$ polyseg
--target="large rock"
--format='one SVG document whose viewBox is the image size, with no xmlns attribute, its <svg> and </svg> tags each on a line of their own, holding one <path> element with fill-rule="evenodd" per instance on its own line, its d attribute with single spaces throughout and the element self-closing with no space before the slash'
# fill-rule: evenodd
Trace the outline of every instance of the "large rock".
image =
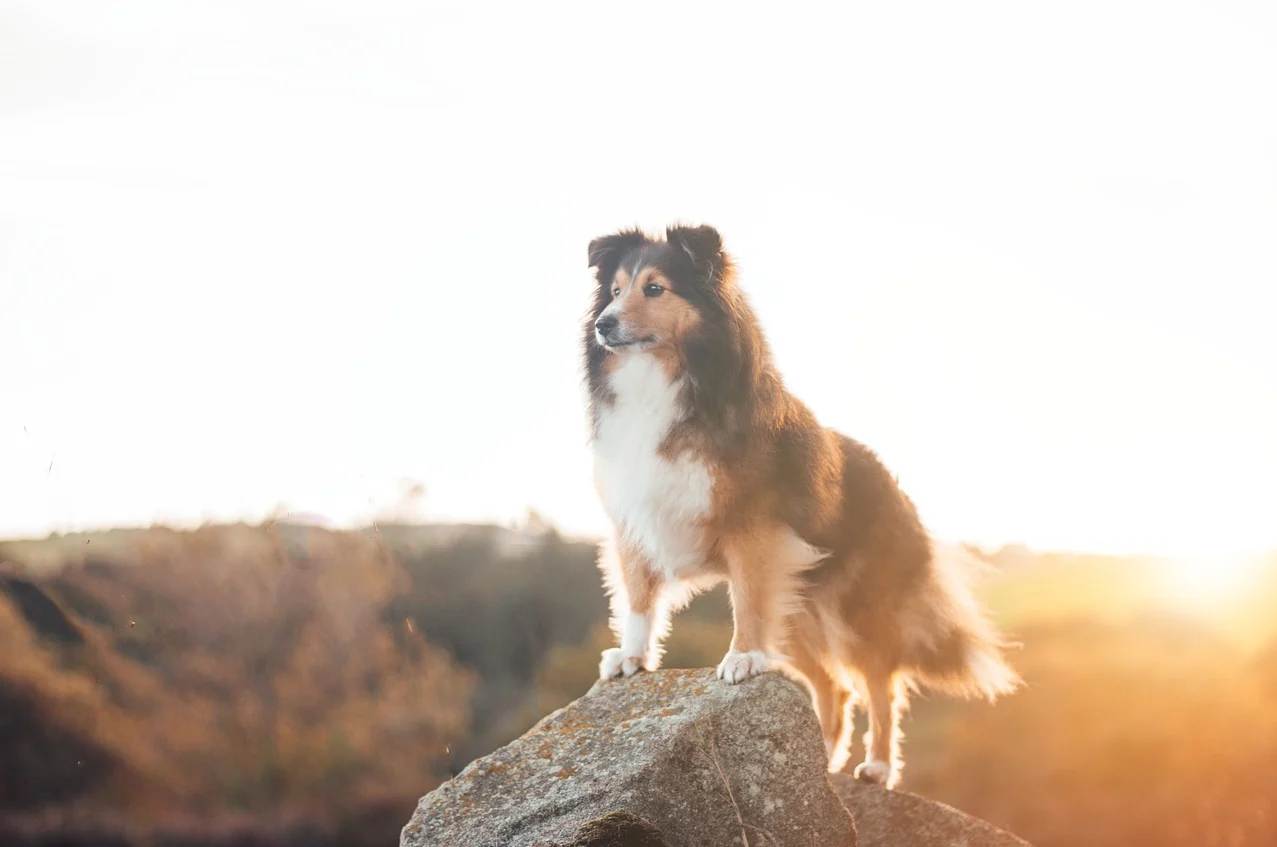
<svg viewBox="0 0 1277 847">
<path fill-rule="evenodd" d="M 873 847 L 898 844 L 910 847 L 1030 847 L 1029 843 L 990 824 L 947 805 L 898 790 L 890 791 L 878 786 L 858 781 L 847 774 L 834 774 L 829 778 L 833 788 L 853 815 L 862 846 Z"/>
<path fill-rule="evenodd" d="M 716 680 L 712 669 L 658 671 L 596 684 L 585 696 L 545 718 L 519 739 L 476 762 L 423 798 L 401 836 L 401 847 L 564 847 L 589 843 L 642 844 L 711 847 L 745 843 L 781 847 L 853 847 L 857 844 L 851 816 L 829 787 L 819 727 L 806 691 L 786 677 L 772 672 L 735 686 Z M 614 841 L 596 840 L 594 833 L 614 824 Z"/>
<path fill-rule="evenodd" d="M 1026 842 L 948 806 L 904 792 L 861 783 L 844 774 L 826 775 L 824 745 L 806 690 L 776 672 L 733 686 L 716 680 L 712 669 L 646 671 L 628 679 L 597 683 L 584 697 L 546 717 L 518 740 L 477 761 L 422 799 L 401 835 L 401 847 L 717 847 L 748 844 L 757 847 L 1026 847 Z"/>
</svg>

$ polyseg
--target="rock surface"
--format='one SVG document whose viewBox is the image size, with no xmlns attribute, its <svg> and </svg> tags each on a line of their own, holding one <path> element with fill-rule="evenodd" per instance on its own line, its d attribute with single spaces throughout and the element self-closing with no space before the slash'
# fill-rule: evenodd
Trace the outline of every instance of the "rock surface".
<svg viewBox="0 0 1277 847">
<path fill-rule="evenodd" d="M 587 824 L 621 809 L 651 826 L 673 847 L 722 847 L 733 844 L 853 847 L 857 844 L 851 816 L 829 787 L 819 726 L 805 690 L 784 676 L 772 672 L 735 686 L 716 680 L 713 669 L 659 671 L 596 684 L 586 695 L 545 718 L 522 737 L 476 762 L 423 798 L 401 836 L 401 847 L 574 847 Z"/>
<path fill-rule="evenodd" d="M 904 792 L 861 783 L 846 774 L 827 775 L 819 727 L 806 690 L 780 673 L 769 673 L 735 686 L 716 680 L 713 669 L 664 670 L 596 684 L 586 695 L 545 718 L 522 737 L 476 762 L 423 798 L 401 834 L 401 847 L 717 847 L 748 844 L 752 847 L 858 847 L 1026 847 L 1027 842 L 948 806 Z"/>
<path fill-rule="evenodd" d="M 862 847 L 875 847 L 898 844 L 911 847 L 1031 847 L 1029 843 L 980 819 L 962 812 L 950 806 L 899 790 L 889 791 L 879 786 L 858 781 L 847 773 L 830 775 L 831 786 L 854 817 Z"/>
</svg>

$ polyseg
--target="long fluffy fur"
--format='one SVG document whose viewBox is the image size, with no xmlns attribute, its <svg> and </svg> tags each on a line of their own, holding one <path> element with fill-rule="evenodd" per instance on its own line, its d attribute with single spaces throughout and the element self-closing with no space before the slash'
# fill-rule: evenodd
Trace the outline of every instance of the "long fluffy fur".
<svg viewBox="0 0 1277 847">
<path fill-rule="evenodd" d="M 613 626 L 620 638 L 629 617 L 646 615 L 654 635 L 650 644 L 617 647 L 600 665 L 604 677 L 657 666 L 670 612 L 696 591 L 723 580 L 730 584 L 736 633 L 719 675 L 736 682 L 777 663 L 809 683 L 834 770 L 847 761 L 854 701 L 863 702 L 871 720 L 860 777 L 894 786 L 902 768 L 899 721 L 910 691 L 925 685 L 956 696 L 993 698 L 1014 691 L 1020 680 L 1002 656 L 1006 646 L 975 600 L 960 551 L 937 552 L 912 503 L 876 455 L 864 445 L 823 425 L 785 387 L 755 314 L 735 281 L 732 261 L 714 228 L 673 226 L 660 240 L 633 229 L 594 239 L 589 251 L 598 284 L 582 330 L 592 438 L 601 463 L 624 452 L 606 440 L 619 410 L 617 373 L 637 356 L 656 356 L 678 394 L 678 412 L 662 431 L 657 456 L 620 465 L 612 458 L 600 485 L 605 501 L 632 470 L 639 487 L 657 473 L 666 485 L 675 461 L 712 477 L 712 495 L 702 511 L 668 515 L 657 501 L 632 507 L 653 509 L 638 516 L 617 505 L 610 509 L 617 535 L 599 561 L 612 599 Z M 651 330 L 654 345 L 640 352 L 613 350 L 601 343 L 594 324 L 605 310 Z M 649 272 L 670 287 L 669 300 L 644 300 L 626 290 L 612 308 L 615 280 Z M 659 560 L 664 531 L 696 555 L 697 567 L 678 570 Z"/>
</svg>

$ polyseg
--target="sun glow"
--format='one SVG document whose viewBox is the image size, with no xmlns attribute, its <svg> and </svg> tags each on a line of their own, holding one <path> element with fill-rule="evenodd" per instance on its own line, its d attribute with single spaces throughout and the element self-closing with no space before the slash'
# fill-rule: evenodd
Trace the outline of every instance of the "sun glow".
<svg viewBox="0 0 1277 847">
<path fill-rule="evenodd" d="M 1198 607 L 1214 607 L 1242 599 L 1255 581 L 1260 571 L 1260 563 L 1256 558 L 1247 556 L 1204 556 L 1164 561 L 1161 577 L 1162 583 L 1170 598 L 1179 605 L 1190 605 Z"/>
</svg>

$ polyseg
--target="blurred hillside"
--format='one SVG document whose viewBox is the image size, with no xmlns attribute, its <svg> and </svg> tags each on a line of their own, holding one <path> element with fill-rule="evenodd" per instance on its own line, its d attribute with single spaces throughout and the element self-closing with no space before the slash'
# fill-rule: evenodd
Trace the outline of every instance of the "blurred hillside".
<svg viewBox="0 0 1277 847">
<path fill-rule="evenodd" d="M 124 530 L 0 544 L 0 840 L 37 844 L 135 844 L 165 828 L 186 833 L 192 844 L 247 843 L 248 833 L 278 843 L 390 845 L 420 795 L 473 759 L 523 732 L 542 715 L 583 693 L 594 681 L 599 650 L 610 641 L 593 545 L 541 528 L 380 526 L 356 532 L 273 524 Z M 1037 845 L 1273 845 L 1277 839 L 1277 555 L 1254 565 L 1223 591 L 1213 591 L 1210 562 L 1187 572 L 1175 563 L 1004 550 L 979 553 L 992 567 L 980 590 L 999 621 L 1024 646 L 1011 657 L 1029 685 L 995 706 L 920 696 L 906 724 L 904 788 L 942 800 L 1022 835 Z M 722 590 L 701 597 L 676 619 L 665 662 L 670 667 L 716 665 L 730 638 L 730 613 Z"/>
</svg>

